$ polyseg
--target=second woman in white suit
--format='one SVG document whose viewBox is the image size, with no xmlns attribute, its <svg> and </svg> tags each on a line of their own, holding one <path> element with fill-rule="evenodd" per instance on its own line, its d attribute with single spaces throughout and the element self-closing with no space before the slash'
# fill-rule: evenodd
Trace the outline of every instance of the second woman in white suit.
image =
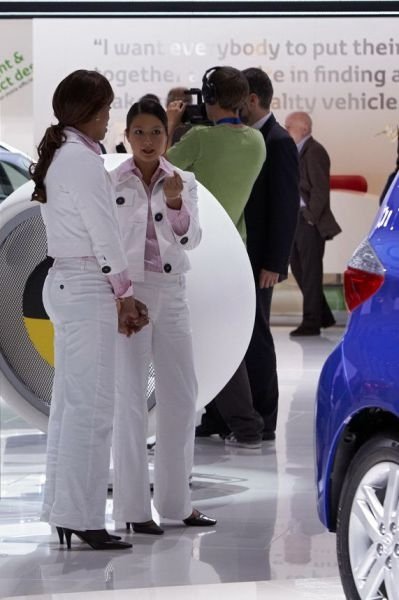
<svg viewBox="0 0 399 600">
<path fill-rule="evenodd" d="M 142 100 L 132 106 L 127 115 L 126 136 L 134 154 L 111 174 L 116 190 L 115 199 L 130 276 L 134 283 L 136 296 L 148 306 L 150 324 L 130 339 L 119 334 L 117 344 L 117 393 L 113 445 L 114 473 L 114 520 L 132 524 L 135 532 L 159 534 L 164 532 L 152 519 L 146 443 L 147 429 L 147 413 L 146 392 L 150 362 L 154 367 L 157 416 L 154 482 L 154 504 L 161 517 L 182 520 L 186 525 L 207 526 L 217 523 L 192 507 L 189 486 L 189 478 L 193 462 L 197 385 L 194 367 L 189 309 L 186 298 L 184 273 L 190 268 L 186 251 L 196 247 L 202 238 L 198 214 L 197 185 L 193 175 L 175 168 L 162 157 L 167 144 L 167 116 L 161 105 L 150 100 Z"/>
</svg>

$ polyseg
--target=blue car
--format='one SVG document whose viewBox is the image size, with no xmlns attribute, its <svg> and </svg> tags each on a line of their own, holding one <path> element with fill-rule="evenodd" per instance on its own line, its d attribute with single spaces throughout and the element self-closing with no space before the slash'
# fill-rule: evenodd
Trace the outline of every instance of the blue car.
<svg viewBox="0 0 399 600">
<path fill-rule="evenodd" d="M 352 256 L 344 276 L 345 299 L 351 315 L 343 338 L 324 364 L 318 385 L 316 415 L 316 458 L 318 509 L 320 518 L 326 527 L 337 535 L 337 551 L 340 574 L 346 597 L 352 600 L 399 600 L 399 172 L 389 190 L 369 234 Z"/>
</svg>

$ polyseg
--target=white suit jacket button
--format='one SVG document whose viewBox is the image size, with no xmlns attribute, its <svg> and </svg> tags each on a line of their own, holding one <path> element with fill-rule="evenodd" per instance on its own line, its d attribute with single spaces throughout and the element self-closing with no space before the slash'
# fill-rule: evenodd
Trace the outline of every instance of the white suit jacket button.
<svg viewBox="0 0 399 600">
<path fill-rule="evenodd" d="M 109 265 L 104 265 L 106 266 L 102 267 L 102 272 L 105 274 L 107 274 L 111 272 L 111 267 L 107 266 Z"/>
<path fill-rule="evenodd" d="M 154 217 L 155 221 L 160 222 L 163 218 L 163 217 L 162 213 L 156 213 Z"/>
<path fill-rule="evenodd" d="M 180 241 L 181 244 L 184 245 L 188 242 L 188 237 L 184 236 L 186 237 L 182 237 Z"/>
<path fill-rule="evenodd" d="M 125 198 L 121 196 L 117 198 L 116 199 L 116 204 L 119 205 L 123 205 L 125 202 Z"/>
<path fill-rule="evenodd" d="M 167 273 L 171 272 L 172 268 L 170 264 L 168 263 L 167 262 L 164 266 L 164 271 Z"/>
</svg>

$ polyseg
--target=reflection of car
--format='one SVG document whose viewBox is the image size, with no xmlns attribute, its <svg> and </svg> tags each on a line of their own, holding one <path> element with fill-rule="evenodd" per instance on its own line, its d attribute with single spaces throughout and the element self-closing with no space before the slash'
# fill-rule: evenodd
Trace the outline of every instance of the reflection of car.
<svg viewBox="0 0 399 600">
<path fill-rule="evenodd" d="M 0 148 L 0 201 L 3 200 L 16 189 L 25 183 L 30 179 L 29 171 L 28 171 L 31 161 L 28 156 L 18 152 L 10 151 Z"/>
<path fill-rule="evenodd" d="M 355 252 L 345 273 L 345 296 L 351 315 L 344 337 L 325 363 L 319 381 L 316 415 L 316 445 L 318 508 L 320 517 L 327 528 L 337 533 L 338 564 L 347 599 L 399 599 L 399 173 L 387 195 L 369 235 Z"/>
</svg>

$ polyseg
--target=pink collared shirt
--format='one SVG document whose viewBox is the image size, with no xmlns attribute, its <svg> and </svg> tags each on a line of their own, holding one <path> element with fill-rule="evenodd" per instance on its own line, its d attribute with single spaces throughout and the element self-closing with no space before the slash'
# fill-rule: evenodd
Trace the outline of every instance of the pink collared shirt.
<svg viewBox="0 0 399 600">
<path fill-rule="evenodd" d="M 101 149 L 99 143 L 95 141 L 91 138 L 79 130 L 72 126 L 66 126 L 63 130 L 67 132 L 70 131 L 72 132 L 80 138 L 85 145 L 96 153 L 100 155 L 102 154 Z"/>
<path fill-rule="evenodd" d="M 116 298 L 129 297 L 133 295 L 133 290 L 132 283 L 129 276 L 128 269 L 123 270 L 125 271 L 106 276 L 113 290 L 114 296 Z M 101 149 L 98 143 L 77 129 L 71 126 L 68 126 L 63 129 L 67 132 L 70 131 L 77 135 L 86 146 L 96 153 L 100 155 L 102 154 Z M 91 259 L 96 260 L 94 257 L 86 257 Z"/>
<path fill-rule="evenodd" d="M 151 179 L 150 185 L 147 185 L 140 170 L 135 163 L 133 157 L 131 163 L 127 161 L 127 169 L 132 171 L 140 180 L 147 195 L 148 201 L 147 226 L 146 235 L 144 261 L 144 267 L 146 271 L 163 272 L 163 268 L 151 206 L 151 194 L 156 183 L 162 176 L 173 176 L 174 170 L 168 161 L 161 156 L 158 167 Z M 190 224 L 190 216 L 183 203 L 181 208 L 177 210 L 167 207 L 167 218 L 174 232 L 180 236 L 186 233 Z"/>
</svg>

